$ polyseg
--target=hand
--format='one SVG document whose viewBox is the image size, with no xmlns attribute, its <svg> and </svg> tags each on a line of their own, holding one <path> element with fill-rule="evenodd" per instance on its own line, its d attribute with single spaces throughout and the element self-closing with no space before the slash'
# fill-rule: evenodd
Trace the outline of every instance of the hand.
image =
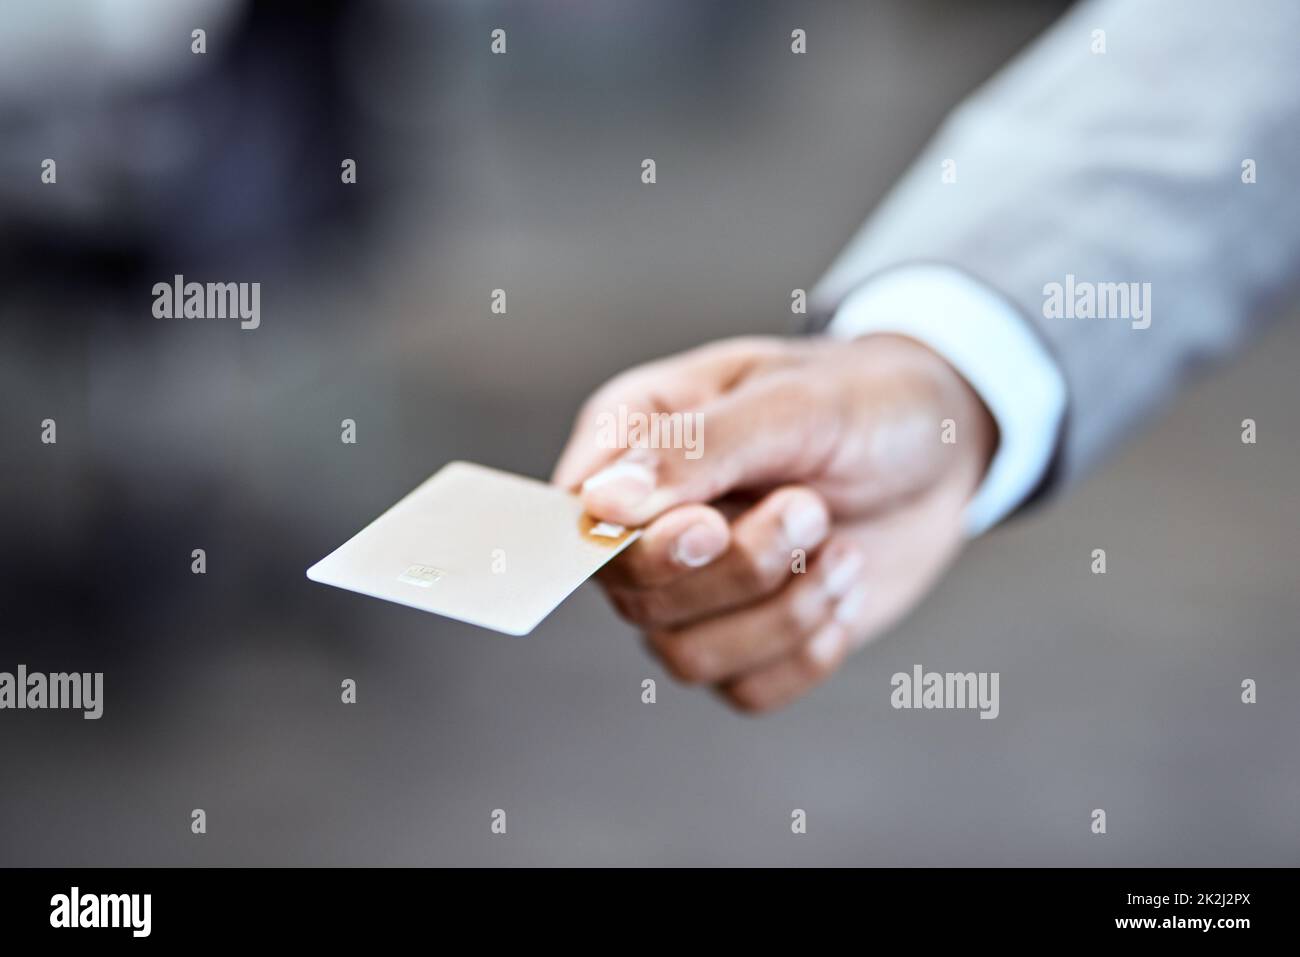
<svg viewBox="0 0 1300 957">
<path fill-rule="evenodd" d="M 962 547 L 962 509 L 981 480 L 997 440 L 996 425 L 974 391 L 941 357 L 911 339 L 874 334 L 857 340 L 744 338 L 724 341 L 625 371 L 598 390 L 583 406 L 552 481 L 581 491 L 586 509 L 597 518 L 645 529 L 640 540 L 602 570 L 599 579 L 619 612 L 647 633 L 648 644 L 674 676 L 686 682 L 713 685 L 733 706 L 759 712 L 787 704 L 826 678 L 845 658 L 916 605 Z M 681 428 L 660 438 L 694 439 L 695 448 L 646 448 L 648 435 L 611 436 L 611 427 L 637 412 L 698 414 L 699 433 Z"/>
</svg>

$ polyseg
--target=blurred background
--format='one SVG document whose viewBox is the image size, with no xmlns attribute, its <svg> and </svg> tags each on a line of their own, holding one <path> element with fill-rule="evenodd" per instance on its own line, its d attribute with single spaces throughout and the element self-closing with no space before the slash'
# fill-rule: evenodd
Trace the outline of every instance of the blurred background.
<svg viewBox="0 0 1300 957">
<path fill-rule="evenodd" d="M 789 290 L 809 287 L 953 105 L 1062 12 L 1065 2 L 655 0 L 243 3 L 221 0 L 70 0 L 0 7 L 0 670 L 105 671 L 105 716 L 96 723 L 75 712 L 0 712 L 0 865 L 459 864 L 1277 865 L 1300 859 L 1300 648 L 1296 647 L 1300 426 L 1294 413 L 1300 329 L 1286 322 L 1244 359 L 1188 391 L 1171 414 L 1070 497 L 980 539 L 920 610 L 807 699 L 770 718 L 740 718 L 701 691 L 676 687 L 588 586 L 522 641 L 307 582 L 303 571 L 452 458 L 546 477 L 582 397 L 621 368 L 725 335 L 793 332 Z M 918 662 L 928 669 L 1001 671 L 1001 716 L 891 710 L 889 676 Z M 260 281 L 262 326 L 153 319 L 151 286 L 178 273 L 198 281 Z M 1261 442 L 1243 452 L 1239 421 L 1257 418 Z M 491 289 L 508 290 L 508 316 L 489 313 Z M 791 29 L 807 29 L 809 54 L 789 54 Z M 1089 573 L 1092 548 L 1107 548 L 1109 574 Z M 1109 834 L 1091 835 L 1089 811 L 1106 808 Z M 1258 680 L 1259 704 L 1240 704 L 1241 679 Z M 508 810 L 508 836 L 489 833 L 492 809 Z M 808 834 L 790 834 L 791 808 L 808 811 Z M 658 161 L 658 185 L 640 184 L 642 158 Z M 190 809 L 206 809 L 208 834 L 190 834 Z M 495 27 L 507 30 L 507 56 L 487 52 Z M 190 574 L 191 549 L 207 549 L 207 575 Z M 45 417 L 58 420 L 58 445 L 38 441 Z M 340 419 L 356 419 L 358 444 L 340 443 Z M 342 159 L 357 160 L 357 185 L 339 183 Z M 57 158 L 57 185 L 40 183 L 43 158 Z M 358 703 L 340 704 L 342 679 L 357 680 Z M 640 703 L 645 677 L 658 680 L 658 704 Z M 189 52 L 194 27 L 207 30 L 207 54 Z"/>
</svg>

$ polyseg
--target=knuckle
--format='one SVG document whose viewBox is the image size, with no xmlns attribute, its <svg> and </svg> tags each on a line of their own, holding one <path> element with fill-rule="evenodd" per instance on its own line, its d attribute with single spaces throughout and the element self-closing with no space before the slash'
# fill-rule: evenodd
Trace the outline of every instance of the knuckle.
<svg viewBox="0 0 1300 957">
<path fill-rule="evenodd" d="M 818 682 L 829 676 L 837 666 L 837 662 L 817 655 L 813 650 L 810 642 L 804 642 L 797 651 L 794 656 L 801 673 L 807 680 L 809 684 Z"/>
<path fill-rule="evenodd" d="M 788 568 L 784 553 L 775 553 L 773 548 L 765 548 L 746 545 L 736 550 L 736 560 L 731 570 L 732 586 L 747 594 L 771 592 L 784 581 Z"/>
<path fill-rule="evenodd" d="M 677 603 L 671 599 L 667 593 L 660 589 L 653 589 L 637 593 L 636 602 L 637 620 L 652 626 L 659 626 L 676 620 L 678 613 Z"/>
<path fill-rule="evenodd" d="M 660 591 L 654 590 L 639 591 L 618 589 L 609 592 L 619 615 L 631 623 L 646 626 L 651 626 L 668 619 L 671 614 L 671 606 Z"/>
<path fill-rule="evenodd" d="M 724 697 L 735 710 L 750 715 L 759 715 L 770 711 L 774 704 L 761 690 L 751 683 L 742 682 L 727 688 L 724 692 Z"/>
<path fill-rule="evenodd" d="M 601 387 L 587 398 L 580 407 L 578 415 L 578 420 L 591 426 L 602 412 L 607 411 L 609 405 L 613 402 L 614 394 L 611 388 L 612 382 Z"/>
<path fill-rule="evenodd" d="M 592 398 L 598 403 L 605 404 L 616 404 L 619 398 L 636 391 L 636 386 L 642 383 L 648 372 L 653 367 L 653 363 L 642 363 L 622 370 L 611 376 L 597 389 Z"/>
<path fill-rule="evenodd" d="M 814 629 L 819 624 L 825 610 L 825 599 L 812 589 L 802 588 L 792 588 L 782 596 L 778 604 L 778 625 L 786 633 L 802 639 L 810 638 Z"/>
<path fill-rule="evenodd" d="M 697 356 L 709 358 L 725 358 L 755 354 L 764 355 L 775 353 L 783 344 L 783 340 L 776 337 L 753 335 L 746 335 L 727 338 L 699 346 L 692 350 Z"/>
<path fill-rule="evenodd" d="M 656 642 L 656 649 L 662 662 L 674 678 L 686 684 L 698 684 L 706 682 L 711 674 L 710 656 L 699 642 L 684 639 L 679 636 L 673 636 Z"/>
<path fill-rule="evenodd" d="M 769 394 L 773 401 L 785 405 L 796 405 L 805 404 L 824 393 L 828 387 L 825 383 L 815 378 L 810 378 L 794 370 L 782 370 L 781 373 L 773 375 L 768 383 Z"/>
</svg>

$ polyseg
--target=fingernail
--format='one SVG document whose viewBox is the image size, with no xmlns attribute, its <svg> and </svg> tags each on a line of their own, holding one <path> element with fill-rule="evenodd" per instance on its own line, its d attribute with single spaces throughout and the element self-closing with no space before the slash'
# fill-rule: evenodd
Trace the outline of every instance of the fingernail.
<svg viewBox="0 0 1300 957">
<path fill-rule="evenodd" d="M 711 525 L 701 524 L 692 525 L 676 539 L 672 549 L 672 557 L 679 564 L 693 568 L 703 566 L 718 557 L 726 547 L 726 537 L 722 530 Z"/>
<path fill-rule="evenodd" d="M 867 587 L 860 584 L 841 600 L 835 611 L 835 619 L 842 624 L 851 625 L 858 619 L 866 603 L 867 597 Z"/>
<path fill-rule="evenodd" d="M 782 517 L 783 529 L 789 544 L 793 546 L 811 547 L 820 544 L 829 529 L 829 520 L 825 509 L 819 504 L 803 498 L 786 509 Z"/>
<path fill-rule="evenodd" d="M 642 502 L 655 488 L 655 473 L 650 466 L 639 461 L 623 459 L 590 476 L 582 485 L 584 493 L 600 488 L 603 497 L 625 507 L 634 507 Z"/>
<path fill-rule="evenodd" d="M 850 548 L 832 559 L 830 567 L 827 573 L 824 586 L 827 593 L 832 597 L 838 598 L 846 593 L 856 579 L 863 566 L 863 557 L 856 549 Z"/>
<path fill-rule="evenodd" d="M 810 654 L 816 662 L 822 665 L 828 665 L 834 660 L 838 653 L 842 639 L 842 631 L 837 624 L 827 624 L 820 629 L 810 641 L 808 648 Z"/>
</svg>

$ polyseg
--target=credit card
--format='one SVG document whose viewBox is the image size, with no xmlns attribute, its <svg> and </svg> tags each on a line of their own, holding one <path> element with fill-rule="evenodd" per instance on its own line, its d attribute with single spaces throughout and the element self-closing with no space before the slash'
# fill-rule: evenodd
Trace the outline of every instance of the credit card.
<svg viewBox="0 0 1300 957">
<path fill-rule="evenodd" d="M 307 570 L 310 580 L 416 608 L 515 636 L 526 635 L 583 582 L 638 538 L 641 532 L 596 520 L 584 513 L 577 495 L 540 481 L 466 462 L 449 463 L 333 552 Z"/>
</svg>

